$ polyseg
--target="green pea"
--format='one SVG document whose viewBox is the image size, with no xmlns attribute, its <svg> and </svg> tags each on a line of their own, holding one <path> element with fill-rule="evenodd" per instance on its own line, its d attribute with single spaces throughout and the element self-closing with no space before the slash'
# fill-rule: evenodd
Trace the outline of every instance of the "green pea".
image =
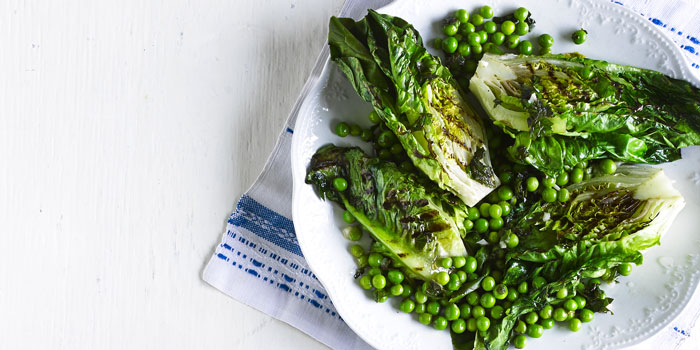
<svg viewBox="0 0 700 350">
<path fill-rule="evenodd" d="M 583 169 L 577 167 L 572 170 L 570 174 L 570 181 L 575 184 L 581 182 L 583 179 L 583 174 L 584 176 Z"/>
<path fill-rule="evenodd" d="M 465 303 L 461 305 L 460 306 L 460 317 L 464 318 L 465 319 L 469 318 L 471 315 L 471 305 L 467 304 L 469 303 Z"/>
<path fill-rule="evenodd" d="M 572 40 L 575 44 L 579 45 L 584 43 L 586 41 L 587 37 L 587 31 L 583 29 L 579 29 L 572 34 Z"/>
<path fill-rule="evenodd" d="M 449 269 L 451 266 L 452 268 L 452 258 L 448 257 L 441 259 L 439 265 L 446 269 Z"/>
<path fill-rule="evenodd" d="M 494 14 L 493 9 L 489 6 L 482 6 L 480 9 L 480 15 L 484 18 L 492 18 Z"/>
<path fill-rule="evenodd" d="M 494 297 L 499 300 L 503 300 L 507 297 L 508 293 L 508 287 L 503 284 L 499 284 L 494 287 L 493 292 Z"/>
<path fill-rule="evenodd" d="M 350 247 L 351 256 L 356 257 L 356 258 L 361 256 L 364 254 L 364 250 L 362 246 L 355 244 Z"/>
<path fill-rule="evenodd" d="M 484 22 L 484 18 L 482 15 L 478 14 L 474 14 L 470 16 L 470 22 L 475 26 L 479 26 L 483 24 Z"/>
<path fill-rule="evenodd" d="M 617 167 L 614 161 L 610 159 L 605 159 L 601 161 L 599 166 L 600 166 L 601 171 L 606 174 L 614 174 L 616 171 Z"/>
<path fill-rule="evenodd" d="M 502 215 L 502 208 L 497 204 L 493 204 L 489 206 L 488 212 L 490 217 L 495 218 L 500 218 Z M 512 197 L 512 192 L 511 195 Z"/>
<path fill-rule="evenodd" d="M 445 285 L 449 282 L 449 278 L 450 278 L 448 273 L 444 271 L 442 271 L 438 273 L 435 278 L 435 281 L 441 285 Z"/>
<path fill-rule="evenodd" d="M 470 49 L 472 53 L 473 53 L 476 55 L 481 54 L 483 51 L 483 46 L 480 44 L 475 44 L 477 45 L 472 45 Z"/>
<path fill-rule="evenodd" d="M 360 136 L 363 141 L 368 142 L 372 140 L 373 136 L 373 134 L 371 130 L 367 129 L 361 132 L 361 136 Z"/>
<path fill-rule="evenodd" d="M 353 125 L 350 125 L 350 135 L 354 136 L 356 137 L 361 135 L 362 131 L 361 127 L 355 124 L 351 124 Z"/>
<path fill-rule="evenodd" d="M 507 36 L 506 39 L 505 45 L 510 49 L 514 49 L 519 45 L 520 41 L 520 37 L 514 34 L 513 34 Z"/>
<path fill-rule="evenodd" d="M 378 157 L 383 160 L 388 160 L 392 158 L 392 155 L 389 149 L 380 149 L 378 153 Z"/>
<path fill-rule="evenodd" d="M 476 33 L 470 33 L 467 37 L 467 43 L 472 46 L 475 46 L 481 43 L 481 36 L 480 34 L 475 32 Z"/>
<path fill-rule="evenodd" d="M 532 284 L 533 288 L 538 289 L 542 288 L 543 287 L 547 284 L 547 282 L 545 278 L 541 276 L 536 276 L 538 277 L 533 278 Z"/>
<path fill-rule="evenodd" d="M 391 131 L 387 130 L 381 132 L 377 138 L 377 144 L 382 147 L 389 147 L 393 145 L 396 141 L 396 137 Z"/>
<path fill-rule="evenodd" d="M 374 110 L 373 110 L 369 113 L 368 117 L 369 121 L 373 124 L 376 124 L 380 122 L 381 120 L 381 119 L 378 113 Z"/>
<path fill-rule="evenodd" d="M 439 314 L 441 307 L 439 302 L 435 301 L 430 301 L 426 306 L 426 312 L 431 313 L 429 314 L 435 315 Z"/>
<path fill-rule="evenodd" d="M 569 320 L 569 324 L 568 325 L 570 330 L 574 332 L 576 332 L 580 330 L 582 326 L 582 323 L 580 319 L 576 318 L 573 318 Z"/>
<path fill-rule="evenodd" d="M 514 326 L 514 331 L 518 333 L 526 333 L 527 329 L 527 327 L 526 323 L 521 320 L 518 320 L 518 321 L 515 327 Z"/>
<path fill-rule="evenodd" d="M 470 23 L 464 23 L 466 24 L 462 24 L 459 29 L 459 33 L 466 37 L 468 34 L 473 33 L 477 30 L 476 29 L 474 25 Z"/>
<path fill-rule="evenodd" d="M 548 176 L 545 176 L 542 181 L 543 186 L 547 188 L 550 188 L 554 186 L 556 182 L 556 178 Z"/>
<path fill-rule="evenodd" d="M 586 299 L 582 296 L 579 295 L 572 298 L 576 301 L 577 305 L 577 309 L 584 309 L 587 303 Z"/>
<path fill-rule="evenodd" d="M 497 31 L 498 27 L 496 23 L 492 21 L 487 21 L 489 22 L 485 22 L 483 26 L 485 32 L 489 34 L 493 34 Z"/>
<path fill-rule="evenodd" d="M 564 171 L 557 176 L 556 180 L 556 184 L 559 186 L 564 186 L 568 183 L 569 179 L 568 173 Z"/>
<path fill-rule="evenodd" d="M 457 49 L 458 45 L 458 41 L 453 37 L 448 37 L 443 40 L 442 41 L 442 49 L 447 53 L 454 53 Z"/>
<path fill-rule="evenodd" d="M 466 321 L 463 319 L 457 319 L 451 322 L 451 329 L 454 333 L 459 334 L 465 332 L 466 328 Z"/>
<path fill-rule="evenodd" d="M 359 281 L 360 284 L 363 289 L 368 290 L 372 288 L 371 278 L 369 275 L 365 275 L 361 277 Z"/>
<path fill-rule="evenodd" d="M 505 201 L 502 201 L 497 204 L 502 208 L 502 216 L 506 216 L 509 214 L 510 214 L 512 208 L 510 204 L 509 203 Z"/>
<path fill-rule="evenodd" d="M 378 267 L 372 267 L 368 270 L 368 274 L 371 276 L 374 276 L 382 273 L 381 269 Z"/>
<path fill-rule="evenodd" d="M 578 306 L 575 300 L 571 299 L 569 299 L 565 301 L 564 306 L 565 309 L 571 311 L 575 311 L 578 307 Z"/>
<path fill-rule="evenodd" d="M 533 338 L 539 338 L 543 335 L 544 331 L 544 329 L 541 325 L 537 324 L 532 324 L 532 325 L 528 327 L 527 335 Z"/>
<path fill-rule="evenodd" d="M 477 260 L 472 256 L 470 256 L 466 258 L 466 262 L 464 267 L 464 271 L 468 273 L 473 273 L 477 270 L 478 266 L 477 265 Z"/>
<path fill-rule="evenodd" d="M 479 206 L 479 210 L 481 217 L 489 217 L 489 209 L 491 205 L 490 203 L 485 203 L 487 202 L 483 203 Z"/>
<path fill-rule="evenodd" d="M 479 233 L 483 233 L 487 232 L 489 227 L 489 223 L 486 219 L 482 218 L 476 220 L 475 224 L 474 224 L 476 232 Z"/>
<path fill-rule="evenodd" d="M 552 188 L 547 188 L 542 191 L 541 196 L 544 201 L 550 203 L 556 201 L 557 197 L 557 191 Z"/>
<path fill-rule="evenodd" d="M 533 51 L 533 46 L 531 42 L 527 40 L 521 41 L 518 46 L 518 50 L 520 54 L 527 55 L 531 55 Z"/>
<path fill-rule="evenodd" d="M 479 209 L 478 209 L 475 207 L 471 207 L 468 209 L 467 218 L 470 220 L 474 221 L 480 218 L 480 214 Z"/>
<path fill-rule="evenodd" d="M 453 291 L 454 291 L 458 290 L 461 285 L 461 281 L 459 275 L 455 273 L 454 273 L 450 275 L 450 280 L 447 285 L 447 289 Z"/>
<path fill-rule="evenodd" d="M 343 230 L 343 232 L 346 238 L 351 241 L 359 241 L 362 237 L 362 229 L 358 226 L 350 226 Z"/>
<path fill-rule="evenodd" d="M 499 305 L 495 305 L 490 311 L 490 315 L 492 319 L 501 319 L 504 315 L 504 309 L 503 307 Z"/>
<path fill-rule="evenodd" d="M 541 47 L 539 51 L 539 55 L 547 55 L 552 53 L 552 49 L 549 47 Z"/>
<path fill-rule="evenodd" d="M 460 55 L 464 57 L 468 57 L 471 53 L 471 49 L 470 45 L 466 42 L 463 42 L 459 43 L 457 51 Z"/>
<path fill-rule="evenodd" d="M 472 317 L 472 318 L 467 319 L 466 327 L 469 332 L 474 332 L 477 330 L 476 325 L 476 319 Z"/>
<path fill-rule="evenodd" d="M 519 238 L 516 234 L 512 233 L 509 233 L 507 237 L 506 242 L 505 242 L 507 247 L 510 249 L 512 249 L 518 246 L 519 242 Z"/>
<path fill-rule="evenodd" d="M 541 47 L 551 47 L 553 44 L 554 40 L 552 36 L 548 34 L 543 34 L 538 37 L 538 42 Z"/>
<path fill-rule="evenodd" d="M 524 294 L 528 292 L 528 285 L 526 281 L 523 281 L 525 282 L 521 282 L 518 286 L 517 289 L 520 294 Z"/>
<path fill-rule="evenodd" d="M 556 321 L 560 322 L 566 320 L 568 315 L 567 314 L 566 310 L 565 310 L 562 308 L 556 308 L 554 311 L 553 315 L 553 319 Z"/>
<path fill-rule="evenodd" d="M 414 293 L 414 299 L 415 299 L 417 303 L 423 304 L 427 302 L 428 299 L 424 292 L 423 292 L 419 290 Z"/>
<path fill-rule="evenodd" d="M 491 276 L 486 276 L 481 282 L 481 286 L 484 291 L 492 291 L 496 284 L 495 279 Z"/>
<path fill-rule="evenodd" d="M 546 304 L 539 312 L 539 314 L 540 318 L 544 320 L 549 319 L 553 316 L 554 309 L 550 304 Z"/>
<path fill-rule="evenodd" d="M 497 192 L 500 199 L 504 201 L 510 200 L 513 196 L 513 192 L 511 188 L 507 186 L 503 186 L 499 187 L 498 192 Z"/>
<path fill-rule="evenodd" d="M 479 34 L 480 38 L 480 43 L 482 44 L 487 43 L 488 39 L 488 34 L 486 31 L 482 30 L 478 31 L 477 34 Z"/>
<path fill-rule="evenodd" d="M 452 264 L 455 268 L 459 268 L 463 267 L 466 263 L 466 258 L 462 256 L 456 256 L 452 258 Z"/>
<path fill-rule="evenodd" d="M 474 222 L 472 220 L 466 219 L 464 222 L 464 227 L 467 232 L 471 231 L 472 230 L 474 226 Z"/>
<path fill-rule="evenodd" d="M 405 299 L 401 302 L 400 306 L 400 310 L 405 313 L 411 313 L 415 308 L 415 304 L 413 300 L 409 299 Z"/>
<path fill-rule="evenodd" d="M 537 313 L 533 311 L 534 312 L 529 312 L 529 313 L 525 315 L 525 322 L 530 325 L 535 324 L 538 320 L 539 318 Z"/>
<path fill-rule="evenodd" d="M 347 210 L 346 209 L 343 213 L 343 219 L 346 223 L 351 224 L 355 222 L 356 220 L 352 213 Z"/>
<path fill-rule="evenodd" d="M 528 18 L 529 14 L 529 12 L 526 8 L 522 7 L 519 7 L 519 8 L 515 10 L 514 14 L 513 14 L 516 19 L 520 21 L 524 21 Z"/>
<path fill-rule="evenodd" d="M 405 298 L 406 298 L 410 297 L 413 293 L 413 289 L 410 284 L 406 284 L 405 286 L 404 284 L 404 290 L 401 296 Z"/>
<path fill-rule="evenodd" d="M 377 267 L 381 265 L 383 258 L 384 257 L 380 254 L 376 253 L 371 253 L 368 258 L 368 262 L 369 266 L 373 267 Z"/>
<path fill-rule="evenodd" d="M 557 291 L 556 296 L 559 299 L 565 299 L 567 298 L 569 293 L 567 288 L 562 288 Z"/>
<path fill-rule="evenodd" d="M 492 43 L 496 45 L 501 45 L 504 43 L 506 36 L 501 32 L 494 32 L 490 37 L 491 44 Z M 503 182 L 507 183 L 506 181 Z"/>
<path fill-rule="evenodd" d="M 582 322 L 589 322 L 593 320 L 594 316 L 594 312 L 588 309 L 582 309 L 579 314 L 579 317 Z"/>
<path fill-rule="evenodd" d="M 403 285 L 399 284 L 394 284 L 390 289 L 390 294 L 393 296 L 399 296 L 403 294 L 404 290 Z"/>
<path fill-rule="evenodd" d="M 489 309 L 493 307 L 495 305 L 496 301 L 495 297 L 490 293 L 485 293 L 481 295 L 480 300 L 480 305 L 484 307 L 485 309 Z"/>
<path fill-rule="evenodd" d="M 514 347 L 518 349 L 522 349 L 526 347 L 527 341 L 526 337 L 523 335 L 522 334 L 515 336 L 513 339 L 513 343 Z"/>
<path fill-rule="evenodd" d="M 480 331 L 484 332 L 488 330 L 490 326 L 490 321 L 487 317 L 483 316 L 482 316 L 476 319 L 476 328 Z"/>
<path fill-rule="evenodd" d="M 386 286 L 386 278 L 381 274 L 377 274 L 372 277 L 372 286 L 377 289 L 380 290 L 384 289 Z"/>
<path fill-rule="evenodd" d="M 341 123 L 338 123 L 335 129 L 335 133 L 339 136 L 342 137 L 346 137 L 350 132 L 350 127 L 347 123 L 343 122 L 339 122 Z"/>
<path fill-rule="evenodd" d="M 570 198 L 570 193 L 567 188 L 563 188 L 557 193 L 557 197 L 558 201 L 563 202 L 565 202 L 569 200 Z"/>
<path fill-rule="evenodd" d="M 447 36 L 452 36 L 456 34 L 458 29 L 458 26 L 455 24 L 451 23 L 444 26 L 443 27 L 443 33 Z"/>
<path fill-rule="evenodd" d="M 467 277 L 468 277 L 466 272 L 462 270 L 457 270 L 455 273 L 459 278 L 460 283 L 463 283 L 467 281 Z"/>
<path fill-rule="evenodd" d="M 419 322 L 425 325 L 429 325 L 432 321 L 432 315 L 428 313 L 421 313 L 418 318 Z"/>
<path fill-rule="evenodd" d="M 520 36 L 526 35 L 529 31 L 529 25 L 525 22 L 521 21 L 516 24 L 515 33 L 516 34 Z"/>
<path fill-rule="evenodd" d="M 404 275 L 401 271 L 397 270 L 391 270 L 387 273 L 387 277 L 390 282 L 396 284 L 402 283 L 404 279 Z"/>
<path fill-rule="evenodd" d="M 535 177 L 528 177 L 526 181 L 526 185 L 527 191 L 532 192 L 533 192 L 537 190 L 539 186 L 539 182 L 537 178 Z"/>
<path fill-rule="evenodd" d="M 519 294 L 516 288 L 509 288 L 508 290 L 508 294 L 506 299 L 511 302 L 517 300 L 519 296 Z"/>
<path fill-rule="evenodd" d="M 632 271 L 632 265 L 629 263 L 623 263 L 619 265 L 618 264 L 617 269 L 618 273 L 623 276 L 628 276 Z"/>
<path fill-rule="evenodd" d="M 511 182 L 513 175 L 510 171 L 503 171 L 498 175 L 501 182 L 507 184 Z M 505 37 L 504 35 L 504 39 L 505 41 Z"/>
<path fill-rule="evenodd" d="M 549 329 L 553 328 L 555 324 L 555 320 L 552 318 L 548 318 L 550 319 L 545 319 L 540 321 L 541 326 L 545 329 Z"/>
<path fill-rule="evenodd" d="M 403 151 L 403 146 L 399 143 L 394 143 L 390 148 L 390 152 L 395 155 L 402 154 L 404 150 Z"/>
<path fill-rule="evenodd" d="M 362 268 L 368 265 L 367 262 L 367 255 L 362 255 L 356 258 L 358 266 Z"/>
<path fill-rule="evenodd" d="M 513 34 L 515 31 L 515 23 L 509 20 L 505 20 L 507 21 L 502 22 L 501 27 L 501 32 L 505 35 L 507 36 Z"/>
<path fill-rule="evenodd" d="M 473 305 L 472 307 L 471 314 L 473 318 L 483 317 L 485 314 L 485 310 L 482 306 L 478 305 Z"/>
<path fill-rule="evenodd" d="M 444 312 L 445 317 L 448 321 L 452 321 L 458 319 L 460 315 L 460 311 L 459 307 L 455 304 L 454 303 L 450 303 L 445 307 Z"/>
<path fill-rule="evenodd" d="M 347 181 L 343 178 L 339 177 L 333 179 L 333 185 L 336 190 L 341 192 L 346 190 L 348 185 Z"/>
</svg>

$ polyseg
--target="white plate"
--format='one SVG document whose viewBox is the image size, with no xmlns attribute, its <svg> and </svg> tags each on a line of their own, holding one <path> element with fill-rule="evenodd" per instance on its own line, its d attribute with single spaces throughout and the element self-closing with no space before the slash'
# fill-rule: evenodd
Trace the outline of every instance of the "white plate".
<svg viewBox="0 0 700 350">
<path fill-rule="evenodd" d="M 370 106 L 358 97 L 346 79 L 333 63 L 329 63 L 315 88 L 310 93 L 300 111 L 295 129 L 291 155 L 294 185 L 293 216 L 297 236 L 306 260 L 328 292 L 337 310 L 350 327 L 369 344 L 380 349 L 451 349 L 449 332 L 434 330 L 417 322 L 415 315 L 399 313 L 395 299 L 381 305 L 372 301 L 352 277 L 356 267 L 348 250 L 350 243 L 343 238 L 339 230 L 343 225 L 340 208 L 332 203 L 322 201 L 304 181 L 305 172 L 311 157 L 320 146 L 330 143 L 343 146 L 362 145 L 355 137 L 339 138 L 332 133 L 332 126 L 339 121 L 353 121 L 367 128 Z M 595 349 L 617 348 L 636 344 L 656 333 L 675 318 L 688 302 L 698 283 L 700 267 L 700 238 L 693 232 L 700 223 L 697 215 L 700 211 L 700 174 L 694 170 L 700 169 L 700 148 L 684 149 L 683 160 L 663 166 L 686 198 L 686 206 L 659 246 L 649 249 L 645 254 L 645 264 L 635 268 L 632 275 L 622 279 L 622 283 L 605 287 L 607 293 L 616 299 L 612 305 L 615 316 L 598 314 L 592 323 L 584 324 L 582 331 L 575 333 L 556 327 L 541 338 L 528 340 L 528 349 L 561 349 L 564 344 L 568 348 Z M 684 80 L 693 79 L 679 49 L 644 18 L 614 3 L 593 0 L 549 1 L 520 0 L 489 2 L 496 14 L 506 13 L 520 6 L 529 8 L 537 22 L 533 37 L 546 32 L 555 37 L 554 52 L 580 51 L 589 57 L 654 69 Z M 453 0 L 429 3 L 418 0 L 401 0 L 383 8 L 379 12 L 400 16 L 415 26 L 426 41 L 438 35 L 441 19 L 456 9 L 463 7 L 470 11 L 482 3 L 469 4 L 461 0 Z M 581 26 L 589 31 L 587 43 L 579 46 L 572 44 L 569 35 Z"/>
</svg>

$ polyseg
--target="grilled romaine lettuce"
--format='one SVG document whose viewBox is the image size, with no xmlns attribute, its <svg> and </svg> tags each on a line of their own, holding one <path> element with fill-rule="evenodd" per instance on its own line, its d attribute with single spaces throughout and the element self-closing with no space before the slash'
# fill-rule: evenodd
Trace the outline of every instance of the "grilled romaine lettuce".
<svg viewBox="0 0 700 350">
<path fill-rule="evenodd" d="M 517 161 L 531 165 L 548 174 L 556 174 L 563 170 L 569 170 L 581 161 L 590 159 L 609 158 L 626 162 L 655 164 L 680 159 L 680 148 L 700 144 L 700 92 L 688 82 L 674 79 L 654 71 L 584 58 L 577 54 L 539 56 L 494 55 L 485 53 L 470 83 L 470 88 L 492 120 L 516 140 L 508 152 Z"/>
<path fill-rule="evenodd" d="M 385 245 L 388 253 L 405 264 L 414 277 L 433 281 L 436 274 L 446 270 L 438 266 L 438 259 L 443 257 L 466 256 L 467 252 L 461 238 L 465 233 L 464 221 L 467 216 L 467 207 L 449 192 L 442 191 L 426 179 L 420 179 L 416 175 L 402 172 L 392 163 L 368 157 L 358 148 L 344 148 L 328 145 L 318 150 L 311 160 L 307 173 L 306 182 L 313 185 L 321 196 L 336 202 L 352 213 L 358 221 L 370 232 L 374 239 Z M 338 177 L 346 178 L 348 185 L 347 189 L 341 193 L 332 186 L 333 179 Z"/>
<path fill-rule="evenodd" d="M 505 349 L 512 336 L 512 329 L 519 316 L 534 310 L 538 310 L 548 303 L 557 303 L 556 292 L 563 287 L 570 291 L 577 287 L 585 277 L 598 277 L 607 269 L 613 269 L 621 263 L 642 263 L 642 251 L 659 243 L 661 236 L 668 228 L 685 204 L 683 198 L 660 169 L 642 165 L 622 165 L 615 174 L 597 177 L 567 187 L 571 194 L 571 201 L 547 203 L 541 201 L 534 204 L 512 221 L 510 232 L 519 235 L 519 245 L 508 253 L 503 283 L 514 286 L 542 275 L 549 283 L 543 287 L 523 296 L 512 305 L 511 313 L 488 330 L 479 334 L 489 349 Z M 606 298 L 598 289 L 589 287 L 585 292 L 590 308 L 600 311 L 607 311 L 606 306 L 613 300 Z"/>
<path fill-rule="evenodd" d="M 409 24 L 400 18 L 384 15 L 369 9 L 369 14 L 362 20 L 358 22 L 348 18 L 330 18 L 329 39 L 331 58 L 345 74 L 356 91 L 365 101 L 370 102 L 387 127 L 395 133 L 414 165 L 442 188 L 451 191 L 469 205 L 475 204 L 500 184 L 492 168 L 483 127 L 475 112 L 465 101 L 460 93 L 460 88 L 451 74 L 438 58 L 429 54 L 424 47 L 419 33 Z"/>
</svg>

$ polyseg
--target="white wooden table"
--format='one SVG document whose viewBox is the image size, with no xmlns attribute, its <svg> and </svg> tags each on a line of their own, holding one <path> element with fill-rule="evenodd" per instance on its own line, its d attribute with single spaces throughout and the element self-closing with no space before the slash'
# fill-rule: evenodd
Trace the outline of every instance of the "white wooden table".
<svg viewBox="0 0 700 350">
<path fill-rule="evenodd" d="M 297 330 L 227 297 L 201 281 L 201 271 L 222 233 L 233 204 L 258 175 L 325 39 L 328 17 L 339 12 L 343 0 L 169 1 L 33 1 L 9 0 L 0 4 L 0 270 L 0 349 L 259 349 L 263 348 L 322 349 L 326 347 Z"/>
<path fill-rule="evenodd" d="M 321 349 L 326 347 L 297 330 L 225 296 L 201 280 L 201 270 L 219 239 L 234 204 L 260 171 L 325 39 L 328 17 L 339 12 L 343 0 L 170 1 L 7 1 L 0 5 L 0 241 L 0 349 L 257 349 L 266 348 Z"/>
</svg>

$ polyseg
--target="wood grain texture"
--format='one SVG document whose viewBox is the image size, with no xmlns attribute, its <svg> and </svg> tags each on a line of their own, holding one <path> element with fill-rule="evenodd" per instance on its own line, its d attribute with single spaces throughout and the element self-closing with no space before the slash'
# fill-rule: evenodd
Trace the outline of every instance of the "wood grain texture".
<svg viewBox="0 0 700 350">
<path fill-rule="evenodd" d="M 106 349 L 281 348 L 318 349 L 326 347 L 297 330 L 225 296 L 200 280 L 201 271 L 220 235 L 234 203 L 259 173 L 325 39 L 328 17 L 339 11 L 343 0 L 157 1 L 5 1 L 0 6 L 0 162 L 0 349 Z"/>
</svg>

